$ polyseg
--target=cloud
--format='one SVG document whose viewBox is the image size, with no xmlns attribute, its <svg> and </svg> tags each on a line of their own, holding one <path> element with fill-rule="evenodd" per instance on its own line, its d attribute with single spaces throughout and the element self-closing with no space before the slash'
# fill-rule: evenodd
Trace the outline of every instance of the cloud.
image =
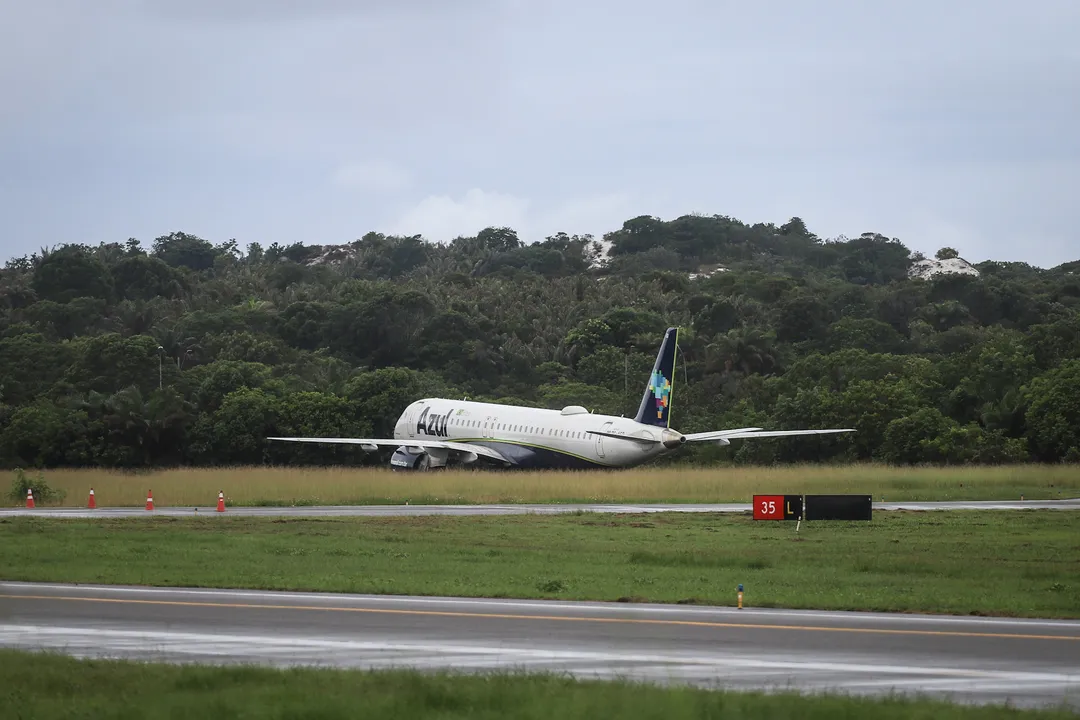
<svg viewBox="0 0 1080 720">
<path fill-rule="evenodd" d="M 400 165 L 390 161 L 380 160 L 372 160 L 364 162 L 346 164 L 339 167 L 334 175 L 335 183 L 345 188 L 380 192 L 391 192 L 403 190 L 410 186 L 412 179 L 408 170 Z"/>
<path fill-rule="evenodd" d="M 494 192 L 473 188 L 458 199 L 445 195 L 428 196 L 399 216 L 392 224 L 391 234 L 408 235 L 422 234 L 428 240 L 447 242 L 458 236 L 470 236 L 487 227 L 511 227 L 525 243 L 538 242 L 559 232 L 571 234 L 592 234 L 598 239 L 606 232 L 619 228 L 626 219 L 647 212 L 636 206 L 632 195 L 622 192 L 601 193 L 565 202 L 544 204 L 508 193 Z"/>
<path fill-rule="evenodd" d="M 140 9 L 148 16 L 165 18 L 170 20 L 183 19 L 195 22 L 250 24 L 307 21 L 334 20 L 344 17 L 373 17 L 412 12 L 437 12 L 445 8 L 445 4 L 436 0 L 397 0 L 393 3 L 371 2 L 358 2 L 351 0 L 141 0 Z M 475 4 L 476 0 L 460 1 L 456 4 Z"/>
<path fill-rule="evenodd" d="M 544 237 L 561 231 L 570 234 L 593 234 L 598 240 L 605 233 L 619 228 L 626 219 L 648 213 L 644 206 L 637 205 L 631 195 L 627 193 L 614 192 L 595 195 L 573 200 L 557 206 L 543 215 L 536 224 L 541 227 Z"/>
<path fill-rule="evenodd" d="M 1048 267 L 1076 257 L 1074 188 L 1080 183 L 1080 84 L 1074 38 L 1080 12 L 1077 0 L 1043 0 L 1036 4 L 988 0 L 857 0 L 734 2 L 616 0 L 526 2 L 522 0 L 358 2 L 347 0 L 98 0 L 91 2 L 0 2 L 0 236 L 13 256 L 73 238 L 92 243 L 189 229 L 213 238 L 272 242 L 344 242 L 380 227 L 444 240 L 491 225 L 510 225 L 531 242 L 560 231 L 601 235 L 637 215 L 721 214 L 752 223 L 802 218 L 822 237 L 881 231 L 927 253 L 950 241 L 969 258 L 1022 259 Z"/>
<path fill-rule="evenodd" d="M 458 236 L 470 236 L 487 227 L 507 226 L 517 230 L 520 236 L 528 231 L 527 216 L 530 204 L 528 200 L 509 194 L 487 191 L 477 188 L 469 189 L 459 200 L 446 195 L 430 195 L 408 210 L 393 224 L 388 232 L 395 234 L 408 235 L 421 234 L 427 239 L 440 242 L 447 242 Z"/>
</svg>

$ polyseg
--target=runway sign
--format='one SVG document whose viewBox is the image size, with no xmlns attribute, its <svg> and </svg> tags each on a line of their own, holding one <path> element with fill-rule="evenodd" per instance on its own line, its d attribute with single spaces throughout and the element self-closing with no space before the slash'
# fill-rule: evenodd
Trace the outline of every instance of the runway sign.
<svg viewBox="0 0 1080 720">
<path fill-rule="evenodd" d="M 872 519 L 872 495 L 805 495 L 806 520 L 829 520 L 868 521 Z"/>
<path fill-rule="evenodd" d="M 803 500 L 802 495 L 753 495 L 753 520 L 795 520 L 800 518 L 802 514 Z"/>
</svg>

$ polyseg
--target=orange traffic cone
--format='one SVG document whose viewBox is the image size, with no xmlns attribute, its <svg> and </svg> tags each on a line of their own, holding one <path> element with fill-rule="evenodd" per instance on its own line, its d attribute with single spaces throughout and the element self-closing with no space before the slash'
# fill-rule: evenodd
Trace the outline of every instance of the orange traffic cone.
<svg viewBox="0 0 1080 720">
<path fill-rule="evenodd" d="M 217 506 L 217 512 L 224 512 L 225 510 L 223 491 L 219 491 L 219 494 Z"/>
<path fill-rule="evenodd" d="M 31 509 L 35 508 L 35 504 L 31 488 L 28 488 L 27 493 L 26 504 L 26 508 Z"/>
<path fill-rule="evenodd" d="M 88 504 L 88 509 L 96 509 L 96 503 L 94 490 L 91 486 L 89 493 Z"/>
<path fill-rule="evenodd" d="M 148 490 L 148 494 L 145 508 L 148 512 L 154 510 L 154 504 L 152 496 L 152 491 Z"/>
</svg>

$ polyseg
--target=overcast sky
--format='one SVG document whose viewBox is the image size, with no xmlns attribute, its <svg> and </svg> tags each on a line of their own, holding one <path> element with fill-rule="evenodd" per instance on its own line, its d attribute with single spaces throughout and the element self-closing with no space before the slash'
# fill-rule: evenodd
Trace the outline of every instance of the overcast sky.
<svg viewBox="0 0 1080 720">
<path fill-rule="evenodd" d="M 64 242 L 143 241 L 180 229 L 217 242 L 346 243 L 372 230 L 446 240 L 492 225 L 510 225 L 529 241 L 560 231 L 601 235 L 636 215 L 724 214 L 752 223 L 802 218 L 821 238 L 880 231 L 928 254 L 948 244 L 970 260 L 1017 260 L 1045 267 L 1080 258 L 1076 213 L 1080 203 L 1080 1 L 1063 0 L 531 0 L 0 0 L 0 245 L 5 259 Z"/>
</svg>

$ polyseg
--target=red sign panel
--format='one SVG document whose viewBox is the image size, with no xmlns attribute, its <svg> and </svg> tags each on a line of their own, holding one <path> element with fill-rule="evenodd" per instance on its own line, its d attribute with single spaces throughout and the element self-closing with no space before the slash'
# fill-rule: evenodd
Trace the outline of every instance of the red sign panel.
<svg viewBox="0 0 1080 720">
<path fill-rule="evenodd" d="M 754 520 L 785 520 L 784 504 L 785 495 L 753 495 L 753 516 Z"/>
</svg>

